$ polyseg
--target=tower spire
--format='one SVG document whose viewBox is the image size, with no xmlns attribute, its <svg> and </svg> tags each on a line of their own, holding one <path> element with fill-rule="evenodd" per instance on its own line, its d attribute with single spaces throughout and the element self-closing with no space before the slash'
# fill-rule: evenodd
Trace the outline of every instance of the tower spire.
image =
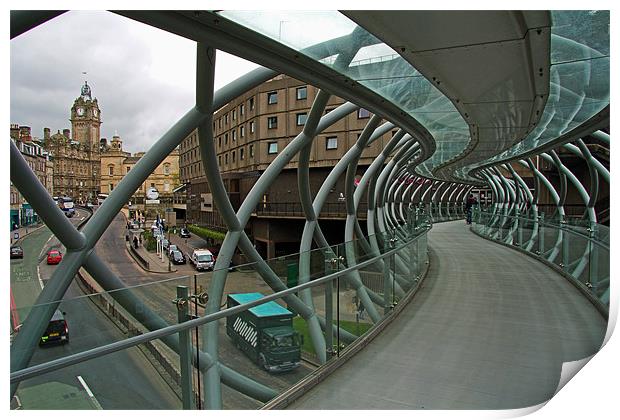
<svg viewBox="0 0 620 420">
<path fill-rule="evenodd" d="M 81 89 L 81 97 L 85 100 L 92 100 L 90 86 L 88 86 L 86 79 Z M 82 72 L 83 75 L 85 75 L 88 73 L 86 72 Z"/>
</svg>

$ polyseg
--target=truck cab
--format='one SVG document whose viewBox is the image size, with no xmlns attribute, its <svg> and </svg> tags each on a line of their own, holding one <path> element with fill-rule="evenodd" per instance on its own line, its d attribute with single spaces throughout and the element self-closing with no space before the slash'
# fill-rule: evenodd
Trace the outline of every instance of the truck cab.
<svg viewBox="0 0 620 420">
<path fill-rule="evenodd" d="M 227 333 L 237 347 L 242 351 L 253 361 L 268 372 L 281 372 L 295 369 L 300 365 L 301 357 L 301 340 L 298 332 L 293 329 L 292 321 L 294 314 L 275 302 L 268 302 L 231 316 L 227 317 L 226 329 Z M 264 296 L 260 293 L 242 293 L 238 294 L 229 294 L 227 298 L 227 307 L 232 307 L 251 302 Z"/>
</svg>

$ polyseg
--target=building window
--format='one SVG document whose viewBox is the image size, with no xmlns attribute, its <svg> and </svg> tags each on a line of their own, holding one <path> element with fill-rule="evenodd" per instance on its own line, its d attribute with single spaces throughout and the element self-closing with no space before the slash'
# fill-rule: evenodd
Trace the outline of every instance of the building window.
<svg viewBox="0 0 620 420">
<path fill-rule="evenodd" d="M 237 136 L 236 135 L 237 131 L 235 130 L 233 130 L 232 133 L 232 140 L 235 141 L 237 140 Z"/>
<path fill-rule="evenodd" d="M 277 116 L 267 117 L 267 124 L 269 129 L 272 129 L 277 128 Z"/>
<path fill-rule="evenodd" d="M 255 123 L 254 121 L 250 121 L 250 133 L 254 133 L 255 131 Z"/>
<path fill-rule="evenodd" d="M 254 110 L 254 97 L 250 97 L 248 102 L 249 104 L 249 108 L 250 110 Z"/>
<path fill-rule="evenodd" d="M 227 145 L 228 143 L 228 136 L 227 132 L 224 136 L 224 145 Z"/>
<path fill-rule="evenodd" d="M 231 157 L 232 163 L 235 163 L 236 159 L 236 152 L 234 151 L 232 151 L 232 155 Z"/>
<path fill-rule="evenodd" d="M 296 116 L 296 122 L 297 126 L 301 126 L 305 124 L 307 120 L 307 113 L 297 113 Z"/>
<path fill-rule="evenodd" d="M 130 166 L 127 166 L 126 169 L 127 174 L 130 170 Z"/>
<path fill-rule="evenodd" d="M 244 148 L 242 148 L 240 149 L 239 158 L 240 160 L 244 160 Z"/>
<path fill-rule="evenodd" d="M 254 145 L 249 145 L 249 155 L 250 157 L 254 157 Z"/>
<path fill-rule="evenodd" d="M 221 148 L 222 146 L 222 140 L 221 136 L 219 137 L 218 138 L 218 147 Z"/>
<path fill-rule="evenodd" d="M 239 129 L 240 133 L 240 137 L 243 138 L 244 136 L 245 126 L 243 125 L 241 125 Z"/>
<path fill-rule="evenodd" d="M 359 108 L 358 113 L 358 119 L 370 118 L 370 112 L 364 108 Z"/>
<path fill-rule="evenodd" d="M 114 184 L 112 183 L 110 183 L 109 186 L 109 191 L 111 192 L 114 188 Z"/>
<path fill-rule="evenodd" d="M 236 109 L 233 109 L 232 112 L 232 119 L 233 121 L 236 120 Z"/>
<path fill-rule="evenodd" d="M 150 187 L 151 186 L 153 188 L 155 188 L 155 183 L 151 183 Z"/>
<path fill-rule="evenodd" d="M 218 158 L 218 165 L 221 166 L 222 164 L 221 155 L 219 155 Z"/>
<path fill-rule="evenodd" d="M 304 87 L 300 87 L 296 89 L 296 99 L 299 100 L 307 99 L 307 88 L 305 85 Z"/>
<path fill-rule="evenodd" d="M 225 164 L 228 164 L 228 155 L 226 152 L 225 157 Z"/>
<path fill-rule="evenodd" d="M 338 138 L 335 136 L 331 136 L 333 137 L 327 137 L 326 140 L 326 149 L 329 150 L 337 149 L 338 147 Z"/>
<path fill-rule="evenodd" d="M 277 92 L 268 92 L 267 95 L 267 100 L 268 104 L 277 104 L 278 100 L 277 96 Z"/>
<path fill-rule="evenodd" d="M 276 142 L 269 142 L 268 145 L 268 151 L 267 149 L 268 154 L 277 154 L 278 152 L 278 143 Z"/>
<path fill-rule="evenodd" d="M 163 169 L 164 176 L 165 175 L 169 175 L 170 173 L 170 164 L 164 164 Z"/>
<path fill-rule="evenodd" d="M 222 129 L 221 128 L 222 126 L 222 122 L 220 117 L 218 120 L 218 128 Z"/>
<path fill-rule="evenodd" d="M 115 166 L 111 165 L 109 167 L 109 174 L 110 176 L 114 175 L 114 167 Z"/>
<path fill-rule="evenodd" d="M 240 116 L 243 116 L 244 114 L 244 104 L 240 104 L 239 109 Z"/>
<path fill-rule="evenodd" d="M 228 114 L 225 114 L 224 117 L 224 124 L 227 125 L 228 123 Z"/>
</svg>

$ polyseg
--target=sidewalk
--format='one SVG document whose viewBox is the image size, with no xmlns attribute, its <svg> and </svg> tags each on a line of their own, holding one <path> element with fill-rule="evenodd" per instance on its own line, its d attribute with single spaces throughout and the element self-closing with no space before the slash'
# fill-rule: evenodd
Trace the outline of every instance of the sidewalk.
<svg viewBox="0 0 620 420">
<path fill-rule="evenodd" d="M 165 254 L 163 260 L 155 253 L 149 252 L 143 245 L 138 247 L 137 249 L 132 246 L 130 241 L 126 241 L 125 244 L 129 253 L 134 259 L 144 270 L 155 273 L 172 273 L 178 271 L 174 265 L 170 265 L 171 270 L 169 272 L 169 259 Z M 134 253 L 138 254 L 144 261 L 144 262 L 137 258 Z M 145 261 L 147 265 L 144 264 Z"/>
<path fill-rule="evenodd" d="M 16 245 L 26 236 L 38 230 L 46 225 L 43 223 L 38 223 L 40 224 L 35 224 L 21 227 L 15 230 L 10 230 L 10 236 L 11 246 Z M 15 233 L 19 234 L 18 235 L 18 239 L 15 239 Z"/>
</svg>

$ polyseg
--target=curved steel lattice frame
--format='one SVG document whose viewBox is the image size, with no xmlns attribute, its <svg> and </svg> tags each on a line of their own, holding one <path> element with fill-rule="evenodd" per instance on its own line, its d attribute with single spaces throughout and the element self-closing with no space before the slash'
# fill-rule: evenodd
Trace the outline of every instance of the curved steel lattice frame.
<svg viewBox="0 0 620 420">
<path fill-rule="evenodd" d="M 347 214 L 344 237 L 346 259 L 338 262 L 336 268 L 355 291 L 359 300 L 375 323 L 381 318 L 374 304 L 387 308 L 394 304 L 363 285 L 358 270 L 361 263 L 352 241 L 357 239 L 360 249 L 381 269 L 385 269 L 384 255 L 391 254 L 398 273 L 407 273 L 414 257 L 394 253 L 395 243 L 409 241 L 424 210 L 436 221 L 464 218 L 464 200 L 472 188 L 471 179 L 460 183 L 427 179 L 414 175 L 416 165 L 431 156 L 435 149 L 433 137 L 421 124 L 375 93 L 354 82 L 341 84 L 334 81 L 337 71 L 349 65 L 360 48 L 374 44 L 378 41 L 356 29 L 348 36 L 308 48 L 321 57 L 337 56 L 329 70 L 317 65 L 318 59 L 290 58 L 291 48 L 258 37 L 242 40 L 239 35 L 248 33 L 229 22 L 223 27 L 171 12 L 127 12 L 121 14 L 197 41 L 196 105 L 161 137 L 118 185 L 81 231 L 76 230 L 57 207 L 15 146 L 11 143 L 11 180 L 66 248 L 67 254 L 39 297 L 13 344 L 11 355 L 11 391 L 13 395 L 20 380 L 52 367 L 26 369 L 33 351 L 50 318 L 79 268 L 83 266 L 93 278 L 152 332 L 101 351 L 124 348 L 159 337 L 173 350 L 179 351 L 178 337 L 169 333 L 179 331 L 146 308 L 139 314 L 133 309 L 141 300 L 124 287 L 122 280 L 108 269 L 93 248 L 111 221 L 133 193 L 165 157 L 194 129 L 198 129 L 201 159 L 217 206 L 228 228 L 210 287 L 206 316 L 186 327 L 205 324 L 201 357 L 194 348 L 194 363 L 198 360 L 203 371 L 207 407 L 222 408 L 221 382 L 262 402 L 275 397 L 274 390 L 238 373 L 218 360 L 218 320 L 224 316 L 219 309 L 231 257 L 237 247 L 246 254 L 262 278 L 275 294 L 250 306 L 280 297 L 306 320 L 319 361 L 325 363 L 332 330 L 330 321 L 317 316 L 308 287 L 318 281 L 310 281 L 308 253 L 314 243 L 323 250 L 326 261 L 337 257 L 327 242 L 320 226 L 319 217 L 328 192 L 343 174 L 346 180 L 345 199 Z M 593 262 L 597 248 L 591 244 L 599 240 L 594 207 L 602 179 L 609 183 L 609 171 L 595 159 L 583 141 L 569 144 L 569 135 L 547 142 L 555 147 L 562 146 L 585 161 L 590 175 L 589 192 L 552 149 L 540 146 L 470 169 L 492 189 L 493 205 L 487 214 L 478 211 L 477 220 L 482 234 L 509 244 L 520 246 L 552 263 L 560 257 L 562 269 L 577 280 L 586 271 L 597 274 Z M 244 92 L 273 77 L 282 71 L 320 87 L 302 132 L 281 152 L 262 175 L 236 213 L 228 198 L 217 165 L 212 129 L 212 112 Z M 300 287 L 289 289 L 258 254 L 243 229 L 265 190 L 273 183 L 280 171 L 299 153 L 298 182 L 302 207 L 306 221 L 300 245 Z M 355 110 L 361 105 L 374 113 L 358 140 L 333 169 L 313 199 L 309 187 L 309 152 L 316 135 Z M 572 262 L 569 257 L 569 237 L 574 233 L 566 222 L 564 206 L 569 183 L 577 190 L 587 209 L 589 240 L 582 254 Z M 213 92 L 216 47 L 274 68 L 260 68 Z M 546 250 L 544 242 L 549 223 L 538 209 L 541 184 L 549 191 L 561 220 L 553 246 Z M 394 128 L 398 130 L 366 171 L 357 188 L 353 181 L 363 148 Z M 385 289 L 400 299 L 417 279 L 389 272 Z M 560 181 L 559 192 L 532 162 L 533 150 L 557 168 Z M 512 165 L 515 161 L 528 168 L 536 181 L 533 194 Z M 327 90 L 357 103 L 348 102 L 322 116 L 329 97 Z M 597 297 L 604 305 L 609 303 L 608 277 L 586 287 L 597 289 Z M 364 237 L 357 215 L 364 193 L 368 199 L 366 225 L 368 240 Z M 16 36 L 53 16 L 45 14 L 32 20 L 27 19 L 10 36 Z M 590 129 L 581 136 L 590 134 L 609 144 L 609 135 Z M 533 226 L 531 236 L 525 240 L 523 228 L 527 222 Z M 356 339 L 345 331 L 338 331 L 345 340 Z M 553 116 L 545 115 L 544 124 L 549 125 Z M 570 132 L 584 132 L 579 125 Z M 88 356 L 75 355 L 72 361 Z M 469 176 L 461 171 L 461 180 Z"/>
</svg>

